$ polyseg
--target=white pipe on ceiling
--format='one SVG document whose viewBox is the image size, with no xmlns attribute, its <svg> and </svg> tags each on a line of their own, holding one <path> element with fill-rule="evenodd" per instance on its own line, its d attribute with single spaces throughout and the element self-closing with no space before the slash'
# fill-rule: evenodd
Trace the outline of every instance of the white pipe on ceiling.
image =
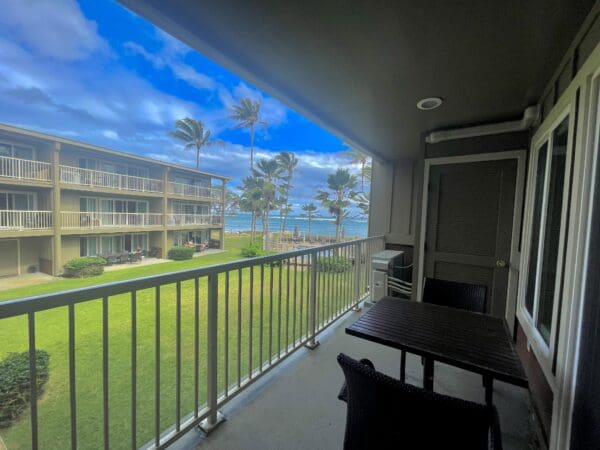
<svg viewBox="0 0 600 450">
<path fill-rule="evenodd" d="M 525 130 L 533 126 L 539 118 L 539 110 L 538 106 L 531 106 L 526 108 L 522 119 L 513 121 L 469 127 L 447 130 L 435 131 L 426 136 L 425 141 L 430 144 L 434 144 L 450 140 L 505 133 Z"/>
</svg>

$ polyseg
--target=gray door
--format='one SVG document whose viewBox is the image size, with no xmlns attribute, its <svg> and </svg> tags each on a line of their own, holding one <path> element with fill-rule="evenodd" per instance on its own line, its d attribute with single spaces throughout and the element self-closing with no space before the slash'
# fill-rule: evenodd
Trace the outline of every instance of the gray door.
<svg viewBox="0 0 600 450">
<path fill-rule="evenodd" d="M 499 317 L 505 316 L 510 256 L 517 167 L 517 159 L 438 165 L 430 166 L 430 176 L 425 247 L 425 276 L 453 281 L 487 285 L 487 312 Z"/>
</svg>

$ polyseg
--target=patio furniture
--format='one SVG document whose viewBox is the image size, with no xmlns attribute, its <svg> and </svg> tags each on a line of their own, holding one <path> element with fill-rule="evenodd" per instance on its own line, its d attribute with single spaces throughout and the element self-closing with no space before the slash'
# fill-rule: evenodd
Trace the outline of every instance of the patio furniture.
<svg viewBox="0 0 600 450">
<path fill-rule="evenodd" d="M 423 298 L 422 302 L 452 307 L 475 312 L 485 314 L 486 310 L 486 298 L 487 290 L 486 286 L 451 281 L 432 278 L 426 278 L 424 282 Z M 484 375 L 483 380 L 484 388 L 491 382 Z"/>
<path fill-rule="evenodd" d="M 486 286 L 456 282 L 431 278 L 426 278 L 424 285 L 422 302 L 452 307 L 480 313 L 486 313 L 486 296 L 487 290 Z"/>
<path fill-rule="evenodd" d="M 134 263 L 141 262 L 142 258 L 142 252 L 140 251 L 136 251 L 138 252 L 134 252 L 130 253 L 129 257 L 129 261 L 132 263 Z"/>
<path fill-rule="evenodd" d="M 498 412 L 492 407 L 428 391 L 399 381 L 376 371 L 370 361 L 366 360 L 357 361 L 343 354 L 339 354 L 337 359 L 344 372 L 346 381 L 340 398 L 347 403 L 346 427 L 344 441 L 344 450 L 354 450 L 375 448 L 382 449 L 420 448 L 427 449 L 440 449 L 444 448 L 468 450 L 483 449 L 502 449 Z"/>
<path fill-rule="evenodd" d="M 433 362 L 438 361 L 484 375 L 489 382 L 485 387 L 486 403 L 492 405 L 493 385 L 494 379 L 527 388 L 528 382 L 512 341 L 511 336 L 503 319 L 460 309 L 392 297 L 384 297 L 347 329 L 345 333 L 425 357 L 423 384 L 425 389 L 433 391 Z"/>
</svg>

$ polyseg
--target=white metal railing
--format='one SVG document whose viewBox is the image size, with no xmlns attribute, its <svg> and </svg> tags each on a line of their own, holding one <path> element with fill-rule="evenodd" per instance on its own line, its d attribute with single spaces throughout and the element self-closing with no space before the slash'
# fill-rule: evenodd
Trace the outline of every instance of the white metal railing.
<svg viewBox="0 0 600 450">
<path fill-rule="evenodd" d="M 52 211 L 41 211 L 19 210 L 0 210 L 0 230 L 22 230 L 26 229 L 37 230 L 52 229 Z"/>
<path fill-rule="evenodd" d="M 47 162 L 24 159 L 2 156 L 0 156 L 0 177 L 6 177 L 20 179 L 24 179 L 40 181 L 51 181 L 51 164 Z"/>
<path fill-rule="evenodd" d="M 97 187 L 121 190 L 125 190 L 155 193 L 163 193 L 162 180 L 120 174 L 68 166 L 60 165 L 60 181 L 63 183 Z"/>
<path fill-rule="evenodd" d="M 221 222 L 221 217 L 217 215 L 212 215 L 208 214 L 204 215 L 192 214 L 167 214 L 167 225 L 173 226 L 182 225 L 219 225 Z"/>
<path fill-rule="evenodd" d="M 222 199 L 222 188 L 196 186 L 174 182 L 169 182 L 169 193 L 172 193 L 188 197 L 203 198 L 221 201 Z"/>
<path fill-rule="evenodd" d="M 162 213 L 130 213 L 108 212 L 81 212 L 63 211 L 61 214 L 61 227 L 64 229 L 91 229 L 111 227 L 149 227 L 162 225 Z"/>
<path fill-rule="evenodd" d="M 16 345 L 28 349 L 32 378 L 36 377 L 36 329 L 44 330 L 47 320 L 54 320 L 54 329 L 64 322 L 65 332 L 58 338 L 65 351 L 64 356 L 55 356 L 54 365 L 63 364 L 67 389 L 50 393 L 55 396 L 63 395 L 66 427 L 38 432 L 38 428 L 48 423 L 47 418 L 57 413 L 55 399 L 37 402 L 37 383 L 29 383 L 30 420 L 32 448 L 46 448 L 52 442 L 70 443 L 73 449 L 83 442 L 106 449 L 129 440 L 133 448 L 145 441 L 148 448 L 165 448 L 201 422 L 209 429 L 218 421 L 218 409 L 281 361 L 301 347 L 315 348 L 317 335 L 368 296 L 371 282 L 371 256 L 384 247 L 383 236 L 364 239 L 106 284 L 21 299 L 0 302 L 0 330 L 15 327 L 26 335 Z M 86 402 L 76 402 L 82 391 L 86 396 Z M 115 348 L 116 342 L 126 342 L 125 347 Z M 83 360 L 98 361 L 91 364 L 75 363 Z M 138 412 L 143 413 L 143 420 L 138 421 Z M 96 316 L 98 324 L 90 324 Z"/>
</svg>

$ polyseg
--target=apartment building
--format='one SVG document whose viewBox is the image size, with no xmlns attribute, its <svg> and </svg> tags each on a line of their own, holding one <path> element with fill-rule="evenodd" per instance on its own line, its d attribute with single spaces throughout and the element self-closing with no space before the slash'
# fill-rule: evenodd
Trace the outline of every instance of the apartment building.
<svg viewBox="0 0 600 450">
<path fill-rule="evenodd" d="M 66 262 L 74 257 L 141 250 L 152 256 L 162 257 L 173 246 L 191 242 L 223 248 L 224 208 L 226 177 L 41 133 L 0 124 L 0 277 L 39 271 L 58 276 Z"/>
</svg>

